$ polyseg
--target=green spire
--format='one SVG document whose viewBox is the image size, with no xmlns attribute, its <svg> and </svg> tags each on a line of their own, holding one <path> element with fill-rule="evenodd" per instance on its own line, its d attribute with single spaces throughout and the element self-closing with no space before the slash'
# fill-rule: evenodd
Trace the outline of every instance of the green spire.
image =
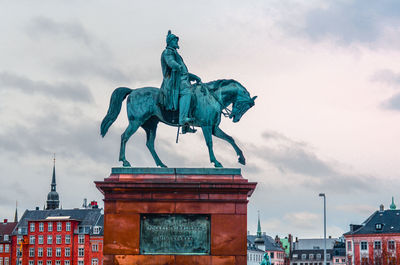
<svg viewBox="0 0 400 265">
<path fill-rule="evenodd" d="M 258 210 L 258 224 L 257 233 L 257 237 L 261 238 L 262 234 L 261 229 L 260 218 L 260 214 Z"/>
<path fill-rule="evenodd" d="M 395 210 L 396 209 L 396 205 L 394 203 L 394 198 L 392 195 L 392 204 L 391 202 L 390 208 L 391 210 Z"/>
</svg>

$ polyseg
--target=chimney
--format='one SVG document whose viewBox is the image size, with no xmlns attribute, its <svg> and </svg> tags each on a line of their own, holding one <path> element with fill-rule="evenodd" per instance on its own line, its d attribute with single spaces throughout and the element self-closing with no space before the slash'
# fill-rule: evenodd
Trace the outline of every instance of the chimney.
<svg viewBox="0 0 400 265">
<path fill-rule="evenodd" d="M 379 208 L 379 209 L 382 213 L 384 210 L 384 205 L 382 203 Z"/>
<path fill-rule="evenodd" d="M 39 209 L 39 207 L 34 208 L 38 211 Z"/>
<path fill-rule="evenodd" d="M 4 219 L 4 224 L 7 224 L 8 220 L 9 219 Z"/>
</svg>

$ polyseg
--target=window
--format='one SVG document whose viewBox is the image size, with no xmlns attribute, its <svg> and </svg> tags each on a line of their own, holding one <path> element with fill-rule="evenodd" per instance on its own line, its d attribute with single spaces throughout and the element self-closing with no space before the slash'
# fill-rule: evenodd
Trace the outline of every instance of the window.
<svg viewBox="0 0 400 265">
<path fill-rule="evenodd" d="M 48 230 L 49 232 L 53 231 L 53 226 L 52 222 L 50 222 L 46 225 L 48 225 Z"/>
<path fill-rule="evenodd" d="M 52 248 L 47 248 L 47 257 L 52 257 Z"/>
<path fill-rule="evenodd" d="M 34 232 L 35 230 L 35 223 L 30 223 L 30 232 Z"/>
<path fill-rule="evenodd" d="M 314 259 L 314 254 L 309 254 L 309 258 L 310 260 Z"/>
<path fill-rule="evenodd" d="M 342 263 L 345 263 L 346 261 L 347 260 L 343 258 L 342 261 Z"/>
<path fill-rule="evenodd" d="M 55 265 L 61 265 L 61 261 L 59 260 L 58 259 L 55 263 Z"/>
<path fill-rule="evenodd" d="M 92 252 L 98 252 L 98 244 L 93 244 L 92 247 Z"/>
<path fill-rule="evenodd" d="M 302 254 L 301 257 L 302 260 L 305 260 L 306 258 L 306 254 Z"/>
<path fill-rule="evenodd" d="M 376 230 L 382 230 L 382 224 L 381 223 L 377 223 L 375 226 Z"/>
<path fill-rule="evenodd" d="M 38 248 L 38 257 L 43 257 L 43 248 Z"/>
<path fill-rule="evenodd" d="M 298 258 L 298 254 L 293 254 L 293 258 L 296 259 Z M 296 263 L 296 265 L 297 265 L 297 264 Z"/>
<path fill-rule="evenodd" d="M 34 265 L 34 260 L 29 260 L 29 265 Z"/>
<path fill-rule="evenodd" d="M 348 251 L 352 251 L 352 242 L 351 241 L 347 241 L 347 249 Z"/>
<path fill-rule="evenodd" d="M 395 250 L 395 241 L 391 240 L 389 241 L 388 242 L 388 250 Z"/>
<path fill-rule="evenodd" d="M 33 236 L 31 235 L 29 239 L 29 244 L 35 244 L 35 236 Z"/>
<path fill-rule="evenodd" d="M 4 241 L 9 241 L 9 236 L 10 235 L 6 234 L 4 236 Z"/>
<path fill-rule="evenodd" d="M 92 259 L 92 265 L 98 265 L 98 259 Z"/>
<path fill-rule="evenodd" d="M 47 244 L 52 244 L 52 235 L 48 235 L 47 238 Z"/>
<path fill-rule="evenodd" d="M 56 244 L 61 244 L 62 242 L 61 243 L 62 239 L 61 235 L 56 235 Z"/>
<path fill-rule="evenodd" d="M 46 265 L 52 265 L 52 261 L 50 260 L 49 259 L 46 263 Z"/>
<path fill-rule="evenodd" d="M 39 223 L 39 232 L 43 232 L 44 230 L 44 223 L 40 222 L 42 223 Z"/>
<path fill-rule="evenodd" d="M 70 235 L 66 235 L 65 238 L 65 244 L 70 244 L 71 239 L 70 241 Z"/>
<path fill-rule="evenodd" d="M 5 253 L 9 253 L 9 244 L 5 244 L 4 247 L 4 251 Z"/>
<path fill-rule="evenodd" d="M 68 222 L 66 224 L 66 231 L 70 231 L 71 229 L 71 224 L 72 223 Z"/>
<path fill-rule="evenodd" d="M 9 259 L 10 258 L 6 257 L 4 259 L 4 265 L 9 265 Z"/>
<path fill-rule="evenodd" d="M 335 262 L 338 263 L 339 261 L 339 259 L 335 259 Z"/>
<path fill-rule="evenodd" d="M 0 244 L 0 253 L 4 252 L 3 251 L 3 246 L 4 245 Z M 0 263 L 0 265 L 1 265 L 1 264 Z"/>
<path fill-rule="evenodd" d="M 329 260 L 331 258 L 329 253 L 327 253 L 327 260 Z"/>
<path fill-rule="evenodd" d="M 61 257 L 61 248 L 56 248 L 56 257 Z"/>
<path fill-rule="evenodd" d="M 57 224 L 57 231 L 62 231 L 62 224 L 63 223 L 59 222 Z"/>
<path fill-rule="evenodd" d="M 43 244 L 43 235 L 39 235 L 38 238 L 38 244 Z"/>
<path fill-rule="evenodd" d="M 37 265 L 43 265 L 43 261 L 39 260 L 37 263 Z"/>
<path fill-rule="evenodd" d="M 274 257 L 274 252 L 270 252 L 270 258 L 273 259 Z"/>
<path fill-rule="evenodd" d="M 64 263 L 64 265 L 70 265 L 70 261 L 69 260 L 65 260 Z"/>
<path fill-rule="evenodd" d="M 35 249 L 33 248 L 29 248 L 29 257 L 34 257 Z"/>
<path fill-rule="evenodd" d="M 381 248 L 381 241 L 374 241 L 374 249 L 376 250 L 380 250 Z"/>
<path fill-rule="evenodd" d="M 78 255 L 79 257 L 83 257 L 84 255 L 84 248 L 78 248 Z"/>
<path fill-rule="evenodd" d="M 16 256 L 19 257 L 23 256 L 22 255 L 22 251 L 21 253 L 20 249 L 17 249 L 16 255 L 17 254 Z"/>
<path fill-rule="evenodd" d="M 70 256 L 70 248 L 65 248 L 65 256 L 68 257 Z"/>
<path fill-rule="evenodd" d="M 78 260 L 78 265 L 84 265 L 84 261 L 82 260 Z"/>
<path fill-rule="evenodd" d="M 366 241 L 362 241 L 360 245 L 361 250 L 367 250 L 368 248 L 367 242 Z"/>
<path fill-rule="evenodd" d="M 316 254 L 316 258 L 319 259 L 321 259 L 321 254 Z"/>
<path fill-rule="evenodd" d="M 84 244 L 84 235 L 78 235 L 78 244 Z"/>
<path fill-rule="evenodd" d="M 97 226 L 96 225 L 93 229 L 93 233 L 95 234 L 99 234 L 101 229 L 101 227 Z"/>
</svg>

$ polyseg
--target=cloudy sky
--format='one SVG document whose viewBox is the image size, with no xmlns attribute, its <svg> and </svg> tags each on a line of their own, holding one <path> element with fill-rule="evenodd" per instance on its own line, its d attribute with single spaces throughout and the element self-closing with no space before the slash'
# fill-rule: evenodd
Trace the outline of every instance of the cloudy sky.
<svg viewBox="0 0 400 265">
<path fill-rule="evenodd" d="M 392 194 L 400 205 L 400 145 L 400 2 L 396 0 L 375 0 L 217 1 L 133 1 L 70 0 L 66 1 L 0 1 L 0 218 L 12 218 L 17 200 L 21 211 L 44 205 L 50 186 L 53 152 L 57 157 L 57 187 L 63 208 L 80 207 L 84 198 L 101 201 L 101 196 L 92 182 L 108 176 L 111 167 L 120 165 L 118 158 L 120 135 L 127 125 L 125 105 L 118 119 L 104 139 L 99 136 L 99 125 L 107 110 L 111 93 L 117 87 L 160 86 L 161 80 L 160 54 L 165 47 L 165 37 L 169 28 L 180 37 L 180 52 L 190 70 L 206 81 L 231 77 L 241 82 L 253 96 L 258 96 L 255 106 L 236 124 L 225 118 L 220 127 L 233 136 L 244 151 L 248 165 L 238 165 L 235 153 L 226 142 L 215 139 L 215 154 L 225 167 L 241 167 L 244 177 L 259 183 L 248 207 L 248 225 L 251 232 L 256 231 L 257 211 L 261 212 L 263 230 L 271 236 L 293 234 L 299 237 L 321 237 L 323 233 L 323 204 L 317 193 L 325 192 L 327 196 L 328 220 L 328 235 L 338 236 L 347 231 L 349 223 L 361 223 L 382 203 L 388 208 Z M 160 157 L 169 167 L 211 167 L 202 133 L 181 136 L 179 144 L 175 144 L 176 129 L 160 124 L 156 146 Z M 127 144 L 127 157 L 135 167 L 151 167 L 155 164 L 146 148 L 144 132 L 139 130 Z"/>
</svg>

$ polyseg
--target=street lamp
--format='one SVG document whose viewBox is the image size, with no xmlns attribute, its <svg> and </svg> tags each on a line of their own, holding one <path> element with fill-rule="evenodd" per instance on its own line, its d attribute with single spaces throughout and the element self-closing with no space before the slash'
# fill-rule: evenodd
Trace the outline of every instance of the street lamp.
<svg viewBox="0 0 400 265">
<path fill-rule="evenodd" d="M 326 198 L 325 193 L 320 193 L 319 196 L 322 197 L 323 197 L 324 201 L 324 265 L 326 265 L 327 264 L 326 259 Z"/>
</svg>

